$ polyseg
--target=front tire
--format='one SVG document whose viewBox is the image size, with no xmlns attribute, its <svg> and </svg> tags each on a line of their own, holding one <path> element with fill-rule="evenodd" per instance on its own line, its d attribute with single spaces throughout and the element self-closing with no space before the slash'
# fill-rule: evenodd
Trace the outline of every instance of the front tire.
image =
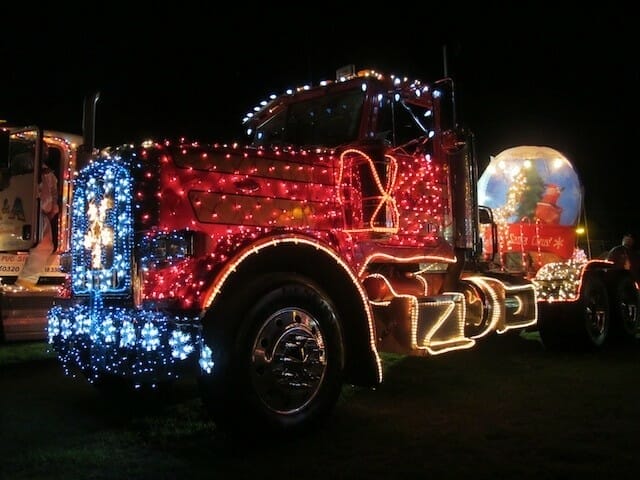
<svg viewBox="0 0 640 480">
<path fill-rule="evenodd" d="M 248 286 L 245 299 L 252 299 L 256 302 L 238 302 L 231 310 L 232 318 L 239 322 L 238 328 L 212 329 L 208 332 L 205 325 L 205 339 L 209 345 L 218 345 L 221 368 L 201 377 L 200 385 L 204 403 L 219 426 L 232 433 L 258 429 L 272 433 L 298 433 L 313 427 L 330 413 L 337 402 L 341 391 L 344 360 L 343 342 L 336 310 L 322 290 L 306 279 L 294 275 L 282 274 L 262 278 Z M 223 331 L 227 332 L 226 338 L 215 338 Z"/>
</svg>

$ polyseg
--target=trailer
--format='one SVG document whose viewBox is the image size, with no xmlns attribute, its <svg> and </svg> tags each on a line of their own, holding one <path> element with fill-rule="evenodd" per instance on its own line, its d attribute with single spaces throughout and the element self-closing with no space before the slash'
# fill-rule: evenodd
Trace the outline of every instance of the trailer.
<svg viewBox="0 0 640 480">
<path fill-rule="evenodd" d="M 574 165 L 563 153 L 549 146 L 522 145 L 508 148 L 492 158 L 478 181 L 478 202 L 491 209 L 494 223 L 486 223 L 481 231 L 485 259 L 497 270 L 519 273 L 531 279 L 536 287 L 539 315 L 536 327 L 545 346 L 550 349 L 561 349 L 579 347 L 598 349 L 621 343 L 636 342 L 640 326 L 638 317 L 639 289 L 637 280 L 630 271 L 616 266 L 603 258 L 591 258 L 589 247 L 586 251 L 579 244 L 578 228 L 588 230 L 584 208 L 584 189 Z"/>
</svg>

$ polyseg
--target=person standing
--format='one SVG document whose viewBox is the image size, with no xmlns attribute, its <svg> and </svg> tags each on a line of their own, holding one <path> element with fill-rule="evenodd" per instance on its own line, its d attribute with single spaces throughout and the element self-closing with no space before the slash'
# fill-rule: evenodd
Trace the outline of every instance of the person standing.
<svg viewBox="0 0 640 480">
<path fill-rule="evenodd" d="M 606 259 L 614 263 L 619 268 L 630 270 L 636 280 L 640 279 L 640 256 L 635 249 L 634 237 L 629 232 L 623 235 L 621 244 L 614 247 L 608 252 Z"/>
<path fill-rule="evenodd" d="M 41 167 L 41 179 L 39 183 L 40 217 L 41 238 L 35 246 L 30 249 L 28 257 L 18 277 L 15 282 L 16 286 L 26 290 L 40 290 L 37 286 L 40 275 L 44 269 L 48 260 L 54 249 L 54 244 L 52 223 L 59 211 L 58 200 L 58 181 L 55 174 L 48 164 L 47 148 L 45 144 L 43 155 L 43 159 Z"/>
</svg>

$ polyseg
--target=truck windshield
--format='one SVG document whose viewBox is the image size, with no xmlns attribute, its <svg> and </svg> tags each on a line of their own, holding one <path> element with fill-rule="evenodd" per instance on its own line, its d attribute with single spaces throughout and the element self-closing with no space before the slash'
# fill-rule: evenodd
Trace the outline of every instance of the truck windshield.
<svg viewBox="0 0 640 480">
<path fill-rule="evenodd" d="M 33 130 L 12 133 L 6 137 L 8 142 L 6 153 L 6 157 L 3 157 L 3 163 L 0 167 L 0 192 L 9 186 L 12 177 L 33 173 L 35 164 L 36 152 L 37 132 Z"/>
<path fill-rule="evenodd" d="M 256 146 L 265 145 L 288 145 L 309 147 L 313 146 L 334 147 L 354 142 L 358 137 L 361 116 L 365 95 L 361 90 L 349 90 L 304 100 L 290 105 L 286 108 L 257 127 L 251 143 Z"/>
<path fill-rule="evenodd" d="M 35 163 L 36 153 L 36 139 L 35 135 L 12 135 L 10 139 L 9 150 L 9 170 L 12 175 L 19 175 L 33 172 Z"/>
</svg>

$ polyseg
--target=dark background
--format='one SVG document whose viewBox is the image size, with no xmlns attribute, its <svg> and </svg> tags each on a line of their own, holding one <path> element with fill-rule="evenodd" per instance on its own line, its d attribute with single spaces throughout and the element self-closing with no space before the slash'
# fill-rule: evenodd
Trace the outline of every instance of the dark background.
<svg viewBox="0 0 640 480">
<path fill-rule="evenodd" d="M 610 2 L 572 10 L 538 2 L 504 9 L 454 4 L 445 7 L 427 3 L 382 5 L 314 3 L 278 7 L 236 4 L 195 7 L 183 2 L 164 9 L 138 2 L 120 7 L 95 5 L 90 13 L 57 7 L 24 6 L 27 11 L 3 16 L 0 120 L 33 123 L 49 129 L 82 133 L 83 98 L 94 91 L 100 91 L 95 139 L 98 146 L 181 137 L 206 142 L 239 140 L 242 117 L 270 94 L 335 77 L 335 70 L 347 63 L 431 82 L 447 74 L 455 80 L 459 122 L 473 131 L 481 169 L 503 149 L 522 144 L 553 146 L 573 161 L 583 183 L 590 239 L 597 244 L 593 250 L 619 243 L 624 232 L 640 233 L 637 154 L 639 62 L 636 17 L 630 10 Z"/>
</svg>

